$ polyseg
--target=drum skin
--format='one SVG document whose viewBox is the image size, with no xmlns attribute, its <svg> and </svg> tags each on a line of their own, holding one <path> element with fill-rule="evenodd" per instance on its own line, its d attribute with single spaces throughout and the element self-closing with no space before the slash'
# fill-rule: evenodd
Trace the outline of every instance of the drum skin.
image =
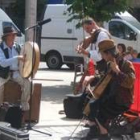
<svg viewBox="0 0 140 140">
<path fill-rule="evenodd" d="M 25 43 L 21 50 L 20 55 L 25 55 L 25 62 L 20 61 L 19 64 L 19 69 L 20 73 L 24 79 L 25 78 L 34 77 L 36 73 L 39 66 L 40 59 L 40 55 L 39 48 L 37 44 L 37 43 L 28 41 L 28 42 Z"/>
</svg>

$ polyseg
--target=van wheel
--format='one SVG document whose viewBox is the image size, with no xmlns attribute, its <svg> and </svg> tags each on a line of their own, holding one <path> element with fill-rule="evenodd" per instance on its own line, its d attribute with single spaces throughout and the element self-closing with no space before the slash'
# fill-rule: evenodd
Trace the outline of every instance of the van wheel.
<svg viewBox="0 0 140 140">
<path fill-rule="evenodd" d="M 47 55 L 46 60 L 47 66 L 51 69 L 60 69 L 62 65 L 62 61 L 61 56 L 57 53 L 53 52 L 55 53 L 51 53 Z"/>
<path fill-rule="evenodd" d="M 65 64 L 72 70 L 74 70 L 74 64 Z"/>
</svg>

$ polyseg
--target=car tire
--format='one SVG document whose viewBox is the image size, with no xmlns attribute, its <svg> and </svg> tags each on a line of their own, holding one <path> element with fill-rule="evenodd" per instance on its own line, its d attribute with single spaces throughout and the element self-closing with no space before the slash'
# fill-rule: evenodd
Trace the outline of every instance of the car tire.
<svg viewBox="0 0 140 140">
<path fill-rule="evenodd" d="M 46 60 L 47 66 L 51 69 L 60 69 L 62 65 L 62 59 L 60 55 L 58 53 L 54 52 L 55 53 L 51 53 L 47 55 Z"/>
</svg>

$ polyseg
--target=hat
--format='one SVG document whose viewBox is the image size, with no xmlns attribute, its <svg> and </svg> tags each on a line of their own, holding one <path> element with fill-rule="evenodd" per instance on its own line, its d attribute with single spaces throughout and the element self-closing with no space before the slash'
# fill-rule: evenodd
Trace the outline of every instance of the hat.
<svg viewBox="0 0 140 140">
<path fill-rule="evenodd" d="M 15 29 L 13 27 L 7 26 L 8 27 L 4 27 L 3 32 L 3 36 L 6 36 L 10 34 L 17 34 L 17 30 L 16 32 Z"/>
<path fill-rule="evenodd" d="M 101 41 L 98 45 L 100 53 L 102 51 L 103 51 L 111 49 L 115 47 L 114 41 L 110 39 L 105 40 Z"/>
</svg>

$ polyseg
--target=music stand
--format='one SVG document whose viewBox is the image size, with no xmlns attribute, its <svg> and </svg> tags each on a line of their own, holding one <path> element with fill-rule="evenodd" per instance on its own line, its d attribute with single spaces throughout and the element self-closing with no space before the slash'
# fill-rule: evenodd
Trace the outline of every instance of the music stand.
<svg viewBox="0 0 140 140">
<path fill-rule="evenodd" d="M 29 119 L 27 127 L 27 130 L 31 130 L 47 135 L 52 136 L 52 134 L 40 131 L 32 128 L 31 124 L 31 120 L 32 106 L 32 100 L 33 86 L 33 75 L 34 77 L 33 69 L 34 63 L 33 65 L 34 59 L 34 55 L 35 55 L 34 51 L 34 47 L 36 34 L 36 28 L 41 26 L 46 23 L 51 21 L 51 19 L 46 19 L 46 20 L 38 22 L 39 23 L 35 25 L 27 28 L 24 30 L 26 31 L 30 29 L 33 29 L 33 43 L 32 58 L 32 64 L 31 79 L 31 83 L 30 92 L 31 90 L 30 95 L 30 99 L 29 104 L 30 108 L 29 113 Z"/>
</svg>

